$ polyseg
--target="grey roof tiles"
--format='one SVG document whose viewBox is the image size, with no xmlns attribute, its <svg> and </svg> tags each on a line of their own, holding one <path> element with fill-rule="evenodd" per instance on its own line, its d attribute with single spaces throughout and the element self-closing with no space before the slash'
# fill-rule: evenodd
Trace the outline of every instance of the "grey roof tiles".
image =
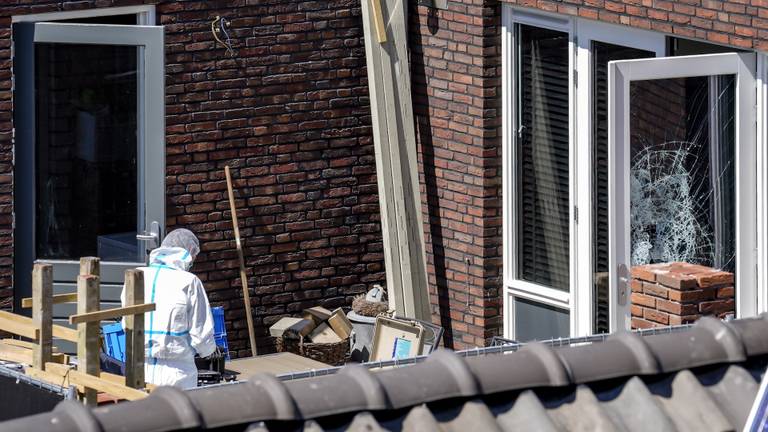
<svg viewBox="0 0 768 432">
<path fill-rule="evenodd" d="M 256 375 L 245 383 L 207 388 L 188 392 L 161 387 L 144 400 L 103 407 L 91 411 L 71 401 L 61 403 L 55 411 L 0 424 L 0 431 L 38 430 L 155 431 L 212 429 L 239 430 L 415 430 L 475 431 L 514 430 L 661 430 L 734 430 L 742 428 L 768 361 L 768 320 L 764 317 L 726 323 L 705 317 L 687 331 L 642 337 L 628 332 L 611 336 L 605 342 L 556 349 L 542 344 L 529 344 L 517 352 L 462 358 L 449 351 L 438 351 L 423 362 L 405 367 L 375 371 L 360 367 L 345 367 L 338 374 L 283 382 L 270 375 Z"/>
</svg>

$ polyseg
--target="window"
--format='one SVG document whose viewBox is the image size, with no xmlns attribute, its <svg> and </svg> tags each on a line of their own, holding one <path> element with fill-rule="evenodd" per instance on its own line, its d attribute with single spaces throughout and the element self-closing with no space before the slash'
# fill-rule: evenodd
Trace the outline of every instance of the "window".
<svg viewBox="0 0 768 432">
<path fill-rule="evenodd" d="M 737 315 L 748 316 L 768 309 L 768 203 L 768 152 L 764 148 L 768 119 L 764 105 L 768 104 L 768 56 L 756 56 L 726 47 L 666 36 L 659 33 L 503 5 L 502 65 L 504 242 L 504 336 L 522 341 L 568 335 L 577 336 L 623 328 L 622 317 L 628 317 L 628 291 L 619 278 L 619 266 L 678 260 L 734 271 L 736 275 Z M 618 98 L 628 115 L 619 120 L 609 107 L 612 102 L 608 70 L 628 64 L 624 70 L 654 71 L 645 79 L 636 79 L 624 87 L 629 99 Z M 609 136 L 609 124 L 628 131 L 626 136 Z M 756 139 L 750 99 L 757 95 Z M 739 66 L 720 64 L 738 58 Z"/>
</svg>

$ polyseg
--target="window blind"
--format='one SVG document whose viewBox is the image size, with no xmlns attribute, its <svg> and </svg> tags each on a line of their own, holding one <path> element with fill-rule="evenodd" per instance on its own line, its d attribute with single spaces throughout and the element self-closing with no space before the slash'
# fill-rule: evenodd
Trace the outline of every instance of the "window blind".
<svg viewBox="0 0 768 432">
<path fill-rule="evenodd" d="M 569 291 L 569 51 L 569 38 L 567 33 L 518 24 L 518 68 L 517 92 L 518 98 L 517 185 L 517 219 L 518 243 L 517 248 L 518 278 L 564 291 Z"/>
</svg>

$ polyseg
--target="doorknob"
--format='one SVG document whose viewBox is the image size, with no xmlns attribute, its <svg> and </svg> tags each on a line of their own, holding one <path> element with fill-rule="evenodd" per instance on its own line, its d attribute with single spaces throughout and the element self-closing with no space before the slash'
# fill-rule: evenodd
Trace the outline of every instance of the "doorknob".
<svg viewBox="0 0 768 432">
<path fill-rule="evenodd" d="M 617 270 L 617 301 L 620 306 L 625 306 L 627 303 L 628 289 L 630 282 L 628 267 L 624 264 L 619 264 Z"/>
<path fill-rule="evenodd" d="M 144 231 L 141 233 L 136 235 L 136 240 L 147 242 L 147 249 L 152 249 L 157 248 L 160 244 L 160 227 L 158 221 L 154 221 L 150 223 L 149 231 Z"/>
</svg>

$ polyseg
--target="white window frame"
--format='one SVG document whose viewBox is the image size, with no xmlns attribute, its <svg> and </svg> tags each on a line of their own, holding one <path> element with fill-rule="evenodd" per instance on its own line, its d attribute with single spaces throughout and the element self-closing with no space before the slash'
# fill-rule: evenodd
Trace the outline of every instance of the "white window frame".
<svg viewBox="0 0 768 432">
<path fill-rule="evenodd" d="M 527 12 L 507 6 L 502 6 L 502 153 L 503 167 L 502 171 L 504 216 L 503 221 L 503 266 L 503 306 L 504 310 L 503 325 L 505 337 L 515 338 L 514 307 L 514 298 L 518 297 L 538 303 L 568 311 L 570 316 L 572 330 L 574 317 L 571 308 L 574 282 L 573 259 L 575 252 L 575 229 L 573 229 L 575 188 L 569 186 L 569 216 L 570 224 L 569 231 L 571 264 L 569 277 L 571 288 L 570 293 L 515 278 L 517 273 L 516 252 L 517 248 L 516 213 L 516 150 L 517 138 L 514 132 L 516 116 L 516 97 L 514 87 L 517 72 L 515 67 L 514 56 L 516 44 L 514 30 L 516 24 L 523 24 L 558 31 L 569 34 L 569 82 L 573 82 L 575 76 L 574 69 L 575 46 L 574 41 L 574 29 L 572 20 L 564 17 Z M 569 96 L 569 184 L 573 186 L 575 179 L 573 142 L 575 135 L 574 121 L 575 117 L 575 89 L 570 85 Z"/>
<path fill-rule="evenodd" d="M 570 311 L 570 336 L 592 335 L 594 322 L 593 240 L 592 181 L 593 164 L 592 155 L 592 42 L 596 41 L 655 52 L 658 58 L 666 55 L 667 34 L 511 6 L 502 5 L 502 123 L 503 241 L 503 328 L 505 337 L 515 339 L 514 316 L 514 298 L 519 298 Z M 517 221 L 515 188 L 516 170 L 515 158 L 516 144 L 515 123 L 516 119 L 515 80 L 515 51 L 514 24 L 525 24 L 569 33 L 571 62 L 570 80 L 571 84 L 569 129 L 570 133 L 570 193 L 570 270 L 571 290 L 566 292 L 516 279 Z M 754 294 L 757 312 L 768 311 L 768 147 L 768 56 L 759 53 L 757 64 L 757 74 L 756 189 L 756 229 L 757 245 L 752 254 L 756 263 L 752 279 L 759 288 Z M 755 308 L 742 306 L 736 307 L 751 313 Z M 610 309 L 615 311 L 616 305 L 611 299 Z M 611 287 L 610 296 L 616 295 Z"/>
<path fill-rule="evenodd" d="M 609 111 L 615 121 L 609 121 L 609 153 L 610 179 L 609 188 L 610 269 L 615 270 L 621 265 L 630 266 L 629 172 L 630 168 L 629 151 L 629 88 L 632 81 L 720 75 L 735 75 L 737 101 L 735 109 L 736 129 L 735 169 L 737 170 L 735 190 L 736 216 L 736 316 L 740 318 L 754 316 L 757 310 L 757 277 L 758 267 L 756 262 L 757 244 L 757 213 L 756 202 L 758 197 L 756 168 L 757 164 L 756 150 L 760 147 L 756 138 L 757 83 L 755 78 L 756 60 L 754 53 L 728 53 L 610 62 L 609 70 Z M 630 319 L 629 282 L 615 271 L 610 278 L 611 331 L 628 329 Z M 619 305 L 617 296 L 625 295 L 625 305 Z"/>
</svg>

